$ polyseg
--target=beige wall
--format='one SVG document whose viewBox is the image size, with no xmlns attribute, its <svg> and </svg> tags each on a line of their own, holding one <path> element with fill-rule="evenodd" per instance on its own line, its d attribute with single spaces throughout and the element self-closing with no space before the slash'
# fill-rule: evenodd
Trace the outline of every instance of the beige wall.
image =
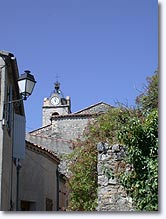
<svg viewBox="0 0 166 219">
<path fill-rule="evenodd" d="M 42 150 L 37 151 L 26 148 L 26 152 L 25 159 L 22 163 L 22 167 L 20 170 L 20 201 L 25 201 L 32 202 L 32 205 L 30 210 L 42 211 L 46 211 L 46 200 L 52 200 L 52 210 L 57 210 L 57 176 L 56 174 L 58 162 L 54 159 L 51 158 L 41 151 Z"/>
</svg>

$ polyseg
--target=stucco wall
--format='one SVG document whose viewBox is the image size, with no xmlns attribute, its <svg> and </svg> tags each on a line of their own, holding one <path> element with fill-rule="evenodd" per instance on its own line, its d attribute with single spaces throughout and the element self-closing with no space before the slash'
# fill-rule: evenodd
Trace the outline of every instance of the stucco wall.
<svg viewBox="0 0 166 219">
<path fill-rule="evenodd" d="M 6 130 L 3 130 L 4 138 L 3 145 L 4 145 L 2 153 L 3 160 L 2 161 L 2 173 L 1 178 L 2 176 L 1 193 L 1 209 L 4 211 L 9 211 L 11 206 L 10 205 L 10 200 L 12 200 L 13 210 L 17 209 L 16 208 L 16 168 L 13 162 L 12 161 L 12 144 L 11 139 L 8 134 Z M 11 196 L 11 192 L 12 190 L 12 194 Z"/>
<path fill-rule="evenodd" d="M 25 159 L 22 163 L 22 167 L 20 171 L 20 201 L 27 201 L 34 202 L 33 210 L 40 211 L 45 211 L 46 209 L 46 199 L 49 199 L 53 201 L 53 210 L 57 210 L 57 177 L 56 172 L 58 163 L 53 160 L 54 159 L 49 158 L 45 155 L 31 150 L 30 149 L 26 149 L 26 154 Z"/>
</svg>

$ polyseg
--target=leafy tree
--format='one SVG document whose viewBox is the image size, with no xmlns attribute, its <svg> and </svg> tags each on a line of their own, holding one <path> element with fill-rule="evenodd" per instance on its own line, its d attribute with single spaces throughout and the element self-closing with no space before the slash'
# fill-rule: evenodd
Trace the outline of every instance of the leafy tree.
<svg viewBox="0 0 166 219">
<path fill-rule="evenodd" d="M 97 157 L 96 144 L 99 142 L 106 142 L 110 144 L 119 143 L 125 145 L 127 150 L 127 154 L 125 162 L 133 167 L 132 171 L 128 172 L 124 170 L 120 175 L 120 180 L 133 200 L 137 209 L 142 210 L 158 210 L 158 107 L 158 72 L 155 72 L 155 75 L 148 79 L 147 89 L 140 95 L 136 99 L 139 108 L 128 108 L 121 105 L 117 108 L 113 108 L 108 112 L 98 117 L 96 121 L 88 126 L 85 135 L 85 139 L 77 141 L 74 152 L 69 155 L 70 164 L 69 168 L 72 174 L 69 180 L 69 184 L 71 189 L 71 196 L 69 208 L 71 210 L 91 211 L 95 210 L 97 197 Z"/>
<path fill-rule="evenodd" d="M 159 74 L 157 69 L 152 77 L 147 77 L 147 85 L 145 85 L 142 93 L 136 98 L 136 102 L 139 107 L 144 111 L 151 110 L 158 108 L 158 88 Z"/>
<path fill-rule="evenodd" d="M 126 172 L 123 173 L 120 178 L 122 183 L 127 190 L 130 196 L 132 197 L 136 207 L 140 210 L 147 210 L 149 211 L 158 209 L 158 130 L 158 114 L 157 110 L 152 110 L 146 118 L 140 119 L 136 117 L 130 118 L 127 124 L 125 124 L 119 132 L 119 142 L 127 147 L 127 151 L 126 162 L 132 165 L 133 169 L 130 173 Z"/>
<path fill-rule="evenodd" d="M 91 211 L 95 210 L 97 194 L 97 152 L 95 147 L 94 146 L 93 141 L 89 141 L 88 139 L 84 141 L 77 140 L 77 145 L 75 145 L 75 149 L 72 154 L 68 155 L 68 159 L 70 160 L 69 169 L 70 172 L 72 173 L 70 178 L 69 179 L 69 185 L 71 190 L 70 199 L 68 210 L 81 211 Z"/>
<path fill-rule="evenodd" d="M 126 145 L 128 154 L 127 153 L 126 162 L 131 164 L 133 167 L 133 171 L 129 173 L 122 174 L 121 180 L 126 189 L 133 199 L 137 208 L 141 210 L 158 210 L 158 79 L 158 71 L 151 77 L 147 78 L 148 84 L 141 95 L 136 98 L 136 102 L 138 105 L 142 113 L 142 117 L 140 119 L 138 116 L 129 118 L 128 122 L 125 124 L 119 132 L 119 140 L 122 144 Z"/>
</svg>

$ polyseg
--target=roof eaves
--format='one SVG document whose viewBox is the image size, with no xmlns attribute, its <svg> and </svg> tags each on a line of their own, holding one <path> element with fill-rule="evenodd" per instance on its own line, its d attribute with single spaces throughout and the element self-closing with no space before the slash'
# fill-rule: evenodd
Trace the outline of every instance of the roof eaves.
<svg viewBox="0 0 166 219">
<path fill-rule="evenodd" d="M 54 160 L 59 164 L 60 163 L 60 159 L 59 159 L 57 154 L 54 152 L 50 150 L 49 150 L 46 148 L 42 146 L 40 146 L 31 142 L 30 142 L 26 140 L 26 148 L 29 149 L 33 150 L 33 151 L 47 155 L 48 157 L 53 159 Z"/>
<path fill-rule="evenodd" d="M 79 118 L 82 117 L 80 118 L 92 117 L 96 117 L 100 115 L 102 113 L 89 113 L 81 114 L 77 114 L 73 113 L 75 114 L 60 115 L 54 115 L 50 118 L 54 119 L 53 118 L 57 119 L 66 118 Z"/>
<path fill-rule="evenodd" d="M 27 133 L 29 134 L 33 134 L 35 132 L 39 131 L 43 129 L 43 130 L 49 127 L 51 127 L 51 124 L 44 126 L 29 132 Z"/>
<path fill-rule="evenodd" d="M 11 53 L 7 51 L 0 50 L 0 57 L 2 57 L 2 58 L 5 63 L 4 67 L 5 66 L 8 66 L 8 71 L 9 77 L 11 80 L 13 84 L 14 89 L 13 90 L 13 100 L 17 100 L 21 99 L 20 93 L 19 91 L 19 87 L 17 81 L 19 77 L 19 73 L 18 68 L 16 57 Z M 16 113 L 23 115 L 24 116 L 25 114 L 24 110 L 24 106 L 23 102 L 19 102 L 21 103 L 18 105 L 14 105 L 15 109 L 19 112 Z"/>
</svg>

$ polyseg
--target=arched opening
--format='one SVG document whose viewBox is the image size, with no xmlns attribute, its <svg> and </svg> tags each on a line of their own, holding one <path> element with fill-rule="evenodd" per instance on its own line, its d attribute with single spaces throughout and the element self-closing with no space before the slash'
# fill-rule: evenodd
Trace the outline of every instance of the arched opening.
<svg viewBox="0 0 166 219">
<path fill-rule="evenodd" d="M 58 112 L 54 112 L 52 115 L 52 116 L 56 116 L 60 114 Z"/>
</svg>

